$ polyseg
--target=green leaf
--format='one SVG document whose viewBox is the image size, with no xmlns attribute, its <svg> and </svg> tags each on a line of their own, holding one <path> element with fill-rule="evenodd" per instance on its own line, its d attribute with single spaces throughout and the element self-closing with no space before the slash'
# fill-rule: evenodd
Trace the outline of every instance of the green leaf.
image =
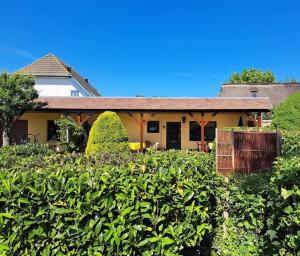
<svg viewBox="0 0 300 256">
<path fill-rule="evenodd" d="M 146 239 L 144 240 L 140 242 L 139 242 L 137 246 L 140 247 L 141 247 L 147 244 L 148 243 L 148 239 Z"/>
<path fill-rule="evenodd" d="M 65 214 L 77 212 L 73 209 L 59 208 L 55 208 L 53 212 L 57 214 Z"/>
<path fill-rule="evenodd" d="M 175 241 L 172 239 L 168 237 L 163 237 L 161 240 L 164 245 L 169 245 L 174 243 Z"/>
<path fill-rule="evenodd" d="M 287 190 L 283 188 L 281 188 L 281 194 L 284 199 L 286 199 L 293 194 L 293 190 Z"/>
<path fill-rule="evenodd" d="M 0 216 L 10 219 L 14 219 L 14 215 L 13 217 L 10 213 L 0 213 Z"/>
</svg>

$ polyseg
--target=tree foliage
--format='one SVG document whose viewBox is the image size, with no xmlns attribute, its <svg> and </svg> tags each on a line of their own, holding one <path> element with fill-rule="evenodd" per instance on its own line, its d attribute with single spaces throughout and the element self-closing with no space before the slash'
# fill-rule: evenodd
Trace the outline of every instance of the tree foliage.
<svg viewBox="0 0 300 256">
<path fill-rule="evenodd" d="M 129 151 L 128 142 L 128 137 L 127 132 L 122 123 L 118 115 L 114 112 L 106 111 L 100 115 L 94 123 L 91 129 L 86 149 L 86 154 L 92 154 L 104 152 L 114 152 Z"/>
<path fill-rule="evenodd" d="M 288 99 L 278 105 L 274 110 L 274 112 L 272 120 L 272 126 L 277 128 L 286 129 L 300 129 L 300 93 L 296 93 L 288 97 Z"/>
<path fill-rule="evenodd" d="M 9 74 L 5 72 L 0 75 L 0 125 L 3 131 L 3 145 L 8 145 L 11 141 L 11 128 L 15 118 L 20 116 L 26 111 L 31 110 L 38 104 L 32 100 L 38 98 L 38 93 L 34 87 L 35 82 L 33 77 L 16 73 L 14 74 Z"/>
<path fill-rule="evenodd" d="M 252 69 L 246 69 L 241 73 L 233 73 L 230 77 L 228 82 L 226 83 L 231 84 L 270 84 L 276 82 L 276 79 L 274 75 L 271 71 L 265 71 L 259 70 L 255 68 L 250 68 Z"/>
</svg>

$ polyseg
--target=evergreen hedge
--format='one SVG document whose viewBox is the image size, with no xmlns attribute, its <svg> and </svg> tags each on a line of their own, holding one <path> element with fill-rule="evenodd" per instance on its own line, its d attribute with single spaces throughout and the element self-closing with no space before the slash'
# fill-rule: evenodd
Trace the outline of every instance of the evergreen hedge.
<svg viewBox="0 0 300 256">
<path fill-rule="evenodd" d="M 296 93 L 286 98 L 288 99 L 281 103 L 274 109 L 274 111 L 272 119 L 272 127 L 275 127 L 281 129 L 296 130 L 294 129 L 299 130 L 300 128 L 300 93 Z"/>
<path fill-rule="evenodd" d="M 127 132 L 122 123 L 118 115 L 114 112 L 106 111 L 100 115 L 94 123 L 91 129 L 86 149 L 86 154 L 90 155 L 97 154 L 105 152 L 120 152 L 129 151 L 128 140 Z"/>
<path fill-rule="evenodd" d="M 200 253 L 209 253 L 217 216 L 221 215 L 216 206 L 221 180 L 214 169 L 214 161 L 210 155 L 189 152 L 171 151 L 135 155 L 134 161 L 130 161 L 131 155 L 123 156 L 127 161 L 105 157 L 100 159 L 71 154 L 45 156 L 43 165 L 35 166 L 27 165 L 22 158 L 15 158 L 14 168 L 0 168 L 0 254 L 15 255 L 196 255 Z"/>
</svg>

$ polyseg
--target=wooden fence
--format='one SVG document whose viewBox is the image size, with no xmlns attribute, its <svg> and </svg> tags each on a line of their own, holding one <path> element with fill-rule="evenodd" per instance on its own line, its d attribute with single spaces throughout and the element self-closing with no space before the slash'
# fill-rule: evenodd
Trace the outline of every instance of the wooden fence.
<svg viewBox="0 0 300 256">
<path fill-rule="evenodd" d="M 243 131 L 225 131 L 217 130 L 216 143 L 216 165 L 219 172 L 226 175 L 232 172 L 244 173 L 263 172 L 271 171 L 273 162 L 280 153 L 281 139 L 281 134 L 278 132 L 265 132 Z"/>
</svg>

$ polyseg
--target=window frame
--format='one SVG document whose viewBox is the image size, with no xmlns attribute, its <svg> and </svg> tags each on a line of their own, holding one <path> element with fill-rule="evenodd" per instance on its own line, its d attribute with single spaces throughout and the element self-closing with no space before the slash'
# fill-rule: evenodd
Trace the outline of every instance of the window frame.
<svg viewBox="0 0 300 256">
<path fill-rule="evenodd" d="M 71 90 L 70 93 L 71 91 L 70 95 L 71 93 L 71 97 L 78 97 L 79 95 L 79 90 Z M 77 95 L 72 95 L 74 93 Z"/>
<path fill-rule="evenodd" d="M 147 133 L 160 133 L 160 121 L 156 120 L 151 120 L 147 122 Z M 151 131 L 150 129 L 150 123 L 154 124 L 154 122 L 157 126 L 156 128 L 158 129 L 154 131 Z"/>
<path fill-rule="evenodd" d="M 199 124 L 195 121 L 189 121 L 189 141 L 201 141 L 201 128 Z M 215 130 L 217 127 L 217 121 L 211 121 L 205 126 L 204 131 L 204 137 L 205 141 L 209 141 L 209 142 L 214 140 L 216 136 L 216 130 Z M 208 140 L 205 138 L 209 136 L 206 136 L 208 131 L 207 130 L 209 126 L 207 126 L 211 123 L 215 124 L 214 125 L 214 139 L 212 140 Z M 196 124 L 197 131 L 196 136 L 192 138 L 191 128 L 191 124 L 195 125 Z"/>
</svg>

